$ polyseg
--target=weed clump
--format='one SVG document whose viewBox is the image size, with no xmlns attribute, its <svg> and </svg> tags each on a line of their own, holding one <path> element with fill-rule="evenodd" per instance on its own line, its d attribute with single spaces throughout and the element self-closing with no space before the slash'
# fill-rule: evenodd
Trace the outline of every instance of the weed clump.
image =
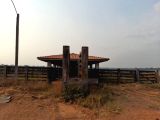
<svg viewBox="0 0 160 120">
<path fill-rule="evenodd" d="M 78 86 L 76 85 L 68 85 L 66 86 L 65 86 L 62 96 L 65 101 L 65 102 L 69 102 L 74 103 L 87 108 L 93 109 L 101 107 L 105 105 L 109 102 L 113 101 L 113 95 L 114 95 L 113 91 L 106 86 L 102 87 L 97 87 L 96 89 L 92 90 L 87 87 L 83 85 Z"/>
<path fill-rule="evenodd" d="M 90 93 L 86 98 L 82 99 L 78 99 L 77 102 L 78 104 L 84 107 L 86 107 L 92 109 L 101 107 L 108 103 L 109 101 L 113 101 L 113 92 L 106 87 L 102 87 L 104 88 L 100 88 L 96 90 L 95 91 Z"/>
<path fill-rule="evenodd" d="M 62 95 L 62 96 L 66 103 L 67 102 L 75 102 L 77 99 L 84 98 L 89 94 L 89 92 L 86 86 L 85 85 L 81 85 L 77 86 L 79 85 L 70 84 L 69 85 L 65 85 L 64 88 Z"/>
<path fill-rule="evenodd" d="M 160 89 L 160 84 L 158 83 L 156 84 L 146 84 L 146 87 L 149 87 L 155 89 Z"/>
</svg>

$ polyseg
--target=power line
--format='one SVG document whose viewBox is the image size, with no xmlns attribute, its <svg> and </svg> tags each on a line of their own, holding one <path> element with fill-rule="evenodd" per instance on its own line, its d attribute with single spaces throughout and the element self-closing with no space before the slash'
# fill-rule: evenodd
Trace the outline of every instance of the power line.
<svg viewBox="0 0 160 120">
<path fill-rule="evenodd" d="M 13 1 L 14 0 L 11 0 L 12 3 L 14 7 L 16 14 L 18 14 L 16 7 Z"/>
</svg>

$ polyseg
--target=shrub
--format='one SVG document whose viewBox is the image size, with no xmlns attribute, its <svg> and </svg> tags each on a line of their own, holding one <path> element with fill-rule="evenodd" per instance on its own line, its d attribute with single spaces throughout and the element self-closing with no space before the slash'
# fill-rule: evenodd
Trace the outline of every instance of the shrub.
<svg viewBox="0 0 160 120">
<path fill-rule="evenodd" d="M 76 99 L 81 98 L 85 98 L 89 93 L 88 88 L 87 90 L 87 86 L 83 85 L 67 84 L 69 85 L 65 85 L 62 96 L 64 98 L 65 102 L 74 102 Z"/>
<path fill-rule="evenodd" d="M 113 95 L 112 91 L 107 88 L 103 87 L 105 88 L 101 88 L 95 91 L 89 95 L 85 98 L 79 99 L 77 101 L 78 104 L 83 106 L 84 107 L 91 108 L 89 109 L 98 108 L 106 104 L 107 102 L 112 101 L 113 101 Z"/>
</svg>

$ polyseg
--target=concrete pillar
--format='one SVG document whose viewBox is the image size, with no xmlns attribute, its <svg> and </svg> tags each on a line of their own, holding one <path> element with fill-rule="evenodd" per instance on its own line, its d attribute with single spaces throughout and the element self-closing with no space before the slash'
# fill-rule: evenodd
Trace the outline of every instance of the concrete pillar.
<svg viewBox="0 0 160 120">
<path fill-rule="evenodd" d="M 82 68 L 81 61 L 81 51 L 79 55 L 78 66 L 78 77 L 81 78 L 81 68 L 82 70 L 81 66 Z"/>
<path fill-rule="evenodd" d="M 47 67 L 51 67 L 53 65 L 49 62 L 47 62 Z"/>
<path fill-rule="evenodd" d="M 99 69 L 99 63 L 98 63 L 96 64 L 95 65 L 95 69 Z"/>
<path fill-rule="evenodd" d="M 69 79 L 69 69 L 70 55 L 70 50 L 69 46 L 63 46 L 63 65 L 62 66 L 63 70 L 62 79 L 63 77 L 63 82 L 66 83 Z"/>
<path fill-rule="evenodd" d="M 94 68 L 93 67 L 91 63 L 89 66 L 90 66 L 90 69 Z"/>
<path fill-rule="evenodd" d="M 82 47 L 81 56 L 81 79 L 84 80 L 88 79 L 88 47 Z"/>
</svg>

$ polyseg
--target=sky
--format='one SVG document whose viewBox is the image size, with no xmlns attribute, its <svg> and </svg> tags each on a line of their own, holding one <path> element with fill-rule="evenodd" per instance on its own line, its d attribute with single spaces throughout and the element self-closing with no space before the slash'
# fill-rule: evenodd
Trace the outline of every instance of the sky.
<svg viewBox="0 0 160 120">
<path fill-rule="evenodd" d="M 124 68 L 129 67 L 160 67 L 160 0 L 14 0 L 17 10 L 20 15 L 20 34 L 19 38 L 20 42 L 19 47 L 19 65 L 24 65 L 43 66 L 47 64 L 36 59 L 39 56 L 43 56 L 57 54 L 61 54 L 63 45 L 69 45 L 71 52 L 79 53 L 82 46 L 89 46 L 89 55 L 92 55 L 110 58 L 110 61 L 107 62 L 100 65 L 102 67 L 120 67 Z M 0 17 L 1 15 L 0 24 L 0 64 L 14 64 L 15 57 L 15 38 L 16 16 L 13 6 L 10 0 L 0 0 Z"/>
</svg>

